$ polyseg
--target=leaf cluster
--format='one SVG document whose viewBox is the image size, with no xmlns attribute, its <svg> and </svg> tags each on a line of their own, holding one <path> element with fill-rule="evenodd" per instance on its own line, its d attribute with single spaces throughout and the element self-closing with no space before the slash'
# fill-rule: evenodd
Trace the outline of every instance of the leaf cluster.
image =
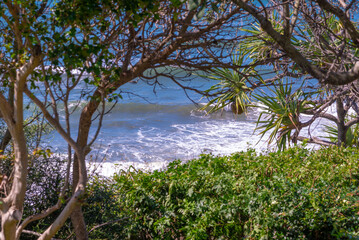
<svg viewBox="0 0 359 240">
<path fill-rule="evenodd" d="M 292 84 L 285 82 L 281 82 L 273 88 L 268 88 L 272 94 L 271 95 L 265 94 L 254 94 L 254 98 L 261 103 L 255 106 L 262 110 L 258 118 L 256 130 L 261 130 L 260 134 L 263 136 L 270 131 L 269 144 L 276 140 L 277 146 L 282 151 L 291 140 L 291 134 L 293 130 L 298 132 L 302 129 L 302 124 L 300 121 L 300 114 L 303 114 L 305 111 L 314 107 L 311 103 L 312 96 L 319 92 L 304 92 L 302 89 L 294 90 Z"/>
<path fill-rule="evenodd" d="M 243 112 L 247 112 L 247 108 L 251 102 L 250 95 L 253 90 L 249 86 L 249 78 L 253 79 L 261 80 L 261 77 L 258 73 L 254 67 L 250 67 L 237 70 L 233 70 L 226 68 L 215 68 L 211 70 L 210 74 L 205 76 L 201 75 L 202 77 L 210 79 L 218 82 L 204 92 L 210 96 L 210 100 L 202 109 L 211 108 L 207 113 L 211 113 L 222 109 L 227 106 L 231 106 L 234 113 L 240 114 Z M 243 65 L 247 60 L 248 51 L 242 48 L 238 48 L 238 56 L 234 59 L 233 64 L 237 66 Z"/>
</svg>

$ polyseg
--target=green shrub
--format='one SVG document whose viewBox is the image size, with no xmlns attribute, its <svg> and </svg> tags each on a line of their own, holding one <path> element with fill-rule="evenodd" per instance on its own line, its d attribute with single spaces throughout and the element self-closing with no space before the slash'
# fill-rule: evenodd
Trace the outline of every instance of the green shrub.
<svg viewBox="0 0 359 240">
<path fill-rule="evenodd" d="M 127 218 L 121 219 L 121 215 L 123 215 L 123 211 L 122 206 L 118 200 L 118 191 L 115 187 L 115 183 L 110 179 L 105 178 L 97 176 L 93 176 L 95 177 L 91 177 L 88 188 L 88 197 L 83 207 L 84 211 L 84 216 L 88 227 L 90 239 L 123 239 L 125 238 L 123 234 L 124 230 L 122 227 L 126 224 L 123 224 Z M 100 227 L 101 223 L 104 225 Z"/>
<path fill-rule="evenodd" d="M 259 155 L 253 149 L 226 157 L 217 157 L 210 155 L 203 155 L 198 159 L 183 163 L 176 161 L 169 164 L 167 171 L 143 172 L 123 172 L 115 175 L 113 179 L 102 183 L 98 180 L 91 185 L 92 193 L 101 197 L 95 201 L 93 196 L 84 211 L 89 213 L 93 211 L 90 217 L 93 225 L 120 218 L 116 225 L 107 225 L 107 229 L 98 228 L 90 234 L 91 239 L 357 239 L 359 235 L 359 195 L 358 182 L 359 178 L 358 165 L 359 151 L 356 149 L 330 148 L 312 151 L 301 148 L 293 148 L 282 152 Z M 100 219 L 93 219 L 97 212 Z"/>
</svg>

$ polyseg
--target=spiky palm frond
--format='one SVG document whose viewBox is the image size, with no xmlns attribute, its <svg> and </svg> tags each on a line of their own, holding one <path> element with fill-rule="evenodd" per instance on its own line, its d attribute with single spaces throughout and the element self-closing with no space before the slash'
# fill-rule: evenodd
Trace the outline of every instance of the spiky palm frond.
<svg viewBox="0 0 359 240">
<path fill-rule="evenodd" d="M 348 129 L 346 133 L 346 137 L 345 141 L 346 146 L 357 147 L 359 147 L 359 124 L 355 124 Z M 325 125 L 324 128 L 324 132 L 325 132 L 329 135 L 325 136 L 322 136 L 322 137 L 327 139 L 332 142 L 337 143 L 338 141 L 338 128 L 334 126 Z"/>
<path fill-rule="evenodd" d="M 247 111 L 247 106 L 251 103 L 250 96 L 252 89 L 248 85 L 248 78 L 255 78 L 261 81 L 261 77 L 255 69 L 251 67 L 247 67 L 245 68 L 241 68 L 237 71 L 230 69 L 221 68 L 217 68 L 213 69 L 209 76 L 204 76 L 208 78 L 214 80 L 218 82 L 206 91 L 208 95 L 213 96 L 211 99 L 202 109 L 210 108 L 211 109 L 207 112 L 210 113 L 220 110 L 229 105 L 233 105 L 236 113 L 241 113 L 240 109 L 241 110 L 246 113 Z M 243 65 L 247 58 L 248 52 L 241 47 L 238 51 L 238 56 L 233 62 L 233 64 L 239 67 Z"/>
<path fill-rule="evenodd" d="M 300 114 L 313 107 L 310 104 L 309 98 L 316 92 L 304 93 L 301 89 L 294 91 L 291 84 L 281 82 L 273 88 L 275 89 L 269 88 L 273 95 L 271 97 L 267 94 L 254 94 L 253 97 L 262 104 L 255 105 L 262 110 L 259 116 L 257 123 L 256 130 L 260 130 L 261 137 L 262 139 L 265 134 L 271 132 L 268 141 L 270 145 L 275 140 L 279 150 L 283 150 L 290 143 L 292 130 L 300 131 L 302 124 L 299 118 Z"/>
</svg>

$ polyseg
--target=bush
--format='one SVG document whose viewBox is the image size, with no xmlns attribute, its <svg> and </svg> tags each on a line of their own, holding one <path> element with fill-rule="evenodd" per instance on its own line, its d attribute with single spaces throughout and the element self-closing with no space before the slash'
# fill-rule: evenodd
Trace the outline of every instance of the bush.
<svg viewBox="0 0 359 240">
<path fill-rule="evenodd" d="M 178 160 L 170 163 L 166 171 L 144 172 L 123 172 L 115 175 L 112 180 L 104 182 L 97 180 L 92 183 L 93 195 L 84 210 L 93 214 L 87 215 L 90 227 L 102 222 L 119 219 L 115 225 L 106 225 L 108 229 L 98 228 L 90 234 L 91 239 L 295 239 L 351 239 L 359 237 L 359 195 L 358 182 L 359 178 L 358 165 L 359 150 L 347 148 L 330 148 L 313 151 L 302 148 L 293 148 L 285 151 L 261 155 L 252 150 L 235 154 L 227 157 L 217 157 L 210 155 L 203 155 L 198 159 L 183 164 Z M 94 196 L 98 196 L 97 201 Z"/>
<path fill-rule="evenodd" d="M 64 180 L 66 173 L 66 160 L 59 156 L 42 154 L 44 155 L 33 155 L 29 157 L 29 172 L 27 186 L 27 195 L 25 196 L 23 218 L 24 219 L 32 215 L 38 214 L 55 205 L 58 201 L 60 192 L 64 185 Z M 45 218 L 31 223 L 25 229 L 36 232 L 43 232 L 56 218 L 62 208 Z M 29 240 L 38 238 L 38 236 L 23 233 L 20 238 Z M 57 234 L 64 237 L 69 235 L 65 230 L 66 236 L 62 231 Z"/>
</svg>

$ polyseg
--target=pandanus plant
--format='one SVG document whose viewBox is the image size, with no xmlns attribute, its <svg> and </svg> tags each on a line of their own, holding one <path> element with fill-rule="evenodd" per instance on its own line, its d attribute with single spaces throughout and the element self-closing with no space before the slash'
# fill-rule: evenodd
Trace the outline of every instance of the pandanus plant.
<svg viewBox="0 0 359 240">
<path fill-rule="evenodd" d="M 304 113 L 307 110 L 313 108 L 310 100 L 309 102 L 310 97 L 314 94 L 313 92 L 307 93 L 304 92 L 300 89 L 294 91 L 291 84 L 283 82 L 281 82 L 272 88 L 268 88 L 272 95 L 264 94 L 254 94 L 253 97 L 262 104 L 257 104 L 256 107 L 262 109 L 257 122 L 256 130 L 260 130 L 262 137 L 267 133 L 270 133 L 268 141 L 270 145 L 274 140 L 280 150 L 283 150 L 293 139 L 295 143 L 295 138 L 304 126 L 300 121 L 300 114 Z M 294 134 L 292 135 L 293 130 Z"/>
<path fill-rule="evenodd" d="M 237 58 L 234 59 L 233 64 L 239 67 L 238 70 L 234 70 L 225 68 L 214 68 L 209 75 L 205 76 L 201 76 L 217 81 L 218 82 L 206 91 L 207 96 L 209 96 L 210 100 L 202 109 L 209 109 L 208 113 L 210 113 L 223 109 L 228 106 L 230 107 L 234 114 L 238 114 L 247 113 L 247 107 L 251 104 L 250 95 L 252 91 L 248 83 L 250 78 L 255 78 L 260 80 L 261 78 L 257 71 L 253 67 L 239 68 L 245 63 L 248 52 L 243 49 L 239 49 Z"/>
</svg>

